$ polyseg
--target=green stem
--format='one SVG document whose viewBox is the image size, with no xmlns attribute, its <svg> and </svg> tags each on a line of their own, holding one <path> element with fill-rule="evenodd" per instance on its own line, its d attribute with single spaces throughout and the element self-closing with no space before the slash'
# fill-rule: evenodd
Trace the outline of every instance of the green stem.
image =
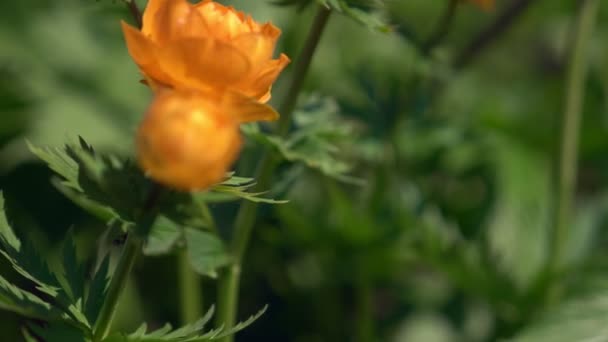
<svg viewBox="0 0 608 342">
<path fill-rule="evenodd" d="M 561 142 L 558 168 L 557 191 L 557 199 L 551 249 L 550 267 L 553 271 L 558 267 L 564 252 L 564 246 L 568 238 L 568 228 L 571 222 L 572 203 L 574 198 L 577 173 L 578 144 L 583 105 L 584 86 L 588 67 L 588 54 L 589 44 L 599 6 L 599 0 L 582 0 L 574 33 L 574 38 L 567 75 L 566 98 L 565 107 L 561 121 Z"/>
<path fill-rule="evenodd" d="M 359 272 L 355 291 L 357 307 L 356 328 L 356 336 L 355 341 L 360 342 L 370 342 L 374 340 L 374 335 L 373 320 L 371 288 L 369 282 L 368 276 L 364 271 Z"/>
<path fill-rule="evenodd" d="M 139 214 L 139 220 L 137 226 L 134 230 L 129 232 L 121 256 L 115 269 L 109 286 L 108 291 L 93 330 L 93 342 L 98 342 L 104 339 L 108 334 L 118 305 L 119 299 L 126 285 L 130 273 L 137 257 L 142 249 L 143 241 L 137 233 L 147 233 L 154 222 L 157 215 L 157 204 L 164 190 L 161 185 L 154 183 L 151 187 L 146 199 Z"/>
<path fill-rule="evenodd" d="M 200 277 L 194 272 L 190 263 L 187 250 L 184 249 L 178 252 L 178 261 L 179 283 L 180 290 L 179 294 L 181 303 L 180 308 L 180 316 L 182 325 L 193 323 L 202 316 L 203 299 L 201 287 Z"/>
<path fill-rule="evenodd" d="M 436 27 L 434 31 L 424 43 L 421 49 L 426 56 L 447 37 L 450 28 L 454 20 L 459 1 L 460 0 L 449 0 L 443 13 L 440 18 Z"/>
<path fill-rule="evenodd" d="M 250 201 L 243 201 L 237 214 L 234 225 L 234 232 L 231 247 L 231 251 L 233 258 L 233 265 L 222 271 L 219 283 L 218 314 L 216 318 L 216 326 L 231 327 L 235 325 L 238 303 L 238 295 L 242 260 L 248 245 L 256 218 L 258 204 Z M 291 82 L 279 109 L 281 116 L 277 128 L 277 132 L 280 136 L 284 136 L 288 133 L 296 103 L 314 54 L 331 13 L 330 9 L 323 6 L 319 6 L 304 46 L 294 67 Z M 270 153 L 266 152 L 259 162 L 256 175 L 257 184 L 254 191 L 259 191 L 263 189 L 267 189 L 270 184 L 276 164 L 276 160 Z M 233 342 L 233 336 L 227 336 L 219 342 Z"/>
<path fill-rule="evenodd" d="M 278 111 L 281 115 L 278 126 L 278 134 L 284 136 L 288 133 L 289 127 L 291 123 L 293 112 L 297 103 L 297 99 L 302 87 L 313 57 L 324 30 L 328 22 L 332 10 L 320 5 L 319 7 L 306 40 L 304 46 L 294 67 L 291 83 L 281 104 L 278 108 Z"/>
<path fill-rule="evenodd" d="M 126 240 L 124 248 L 111 280 L 106 297 L 94 329 L 93 336 L 93 341 L 98 342 L 107 336 L 119 302 L 119 298 L 123 291 L 126 285 L 128 277 L 130 273 L 141 248 L 143 241 L 133 233 L 130 233 Z"/>
</svg>

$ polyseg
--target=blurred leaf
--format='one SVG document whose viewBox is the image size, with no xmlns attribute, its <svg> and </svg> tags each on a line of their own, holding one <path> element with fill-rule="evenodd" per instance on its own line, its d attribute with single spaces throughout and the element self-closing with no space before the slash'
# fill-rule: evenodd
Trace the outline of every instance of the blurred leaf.
<svg viewBox="0 0 608 342">
<path fill-rule="evenodd" d="M 183 234 L 182 230 L 174 222 L 162 215 L 156 219 L 156 220 L 147 237 L 143 250 L 145 255 L 161 255 L 169 253 Z"/>
<path fill-rule="evenodd" d="M 500 198 L 497 199 L 495 209 L 490 223 L 489 240 L 492 252 L 496 258 L 499 267 L 513 278 L 516 283 L 522 288 L 529 286 L 544 265 L 547 248 L 547 236 L 549 221 L 549 201 L 550 197 L 548 161 L 531 150 L 510 139 L 496 138 L 494 154 L 498 178 L 498 183 Z"/>
<path fill-rule="evenodd" d="M 604 279 L 604 287 L 578 296 L 567 300 L 555 307 L 549 309 L 539 320 L 523 330 L 513 341 L 549 341 L 556 342 L 587 341 L 608 341 L 608 289 L 606 279 Z"/>
<path fill-rule="evenodd" d="M 216 235 L 209 232 L 189 228 L 185 228 L 185 234 L 186 246 L 188 250 L 188 255 L 192 266 L 199 274 L 209 276 L 215 278 L 217 275 L 217 269 L 229 264 L 231 259 L 226 250 L 223 241 Z"/>
<path fill-rule="evenodd" d="M 7 68 L 0 64 L 0 116 L 1 120 L 0 127 L 0 146 L 24 132 L 28 125 L 31 117 L 28 112 L 31 103 L 30 94 L 23 90 L 23 86 L 21 81 L 18 77 L 18 73 Z"/>
</svg>

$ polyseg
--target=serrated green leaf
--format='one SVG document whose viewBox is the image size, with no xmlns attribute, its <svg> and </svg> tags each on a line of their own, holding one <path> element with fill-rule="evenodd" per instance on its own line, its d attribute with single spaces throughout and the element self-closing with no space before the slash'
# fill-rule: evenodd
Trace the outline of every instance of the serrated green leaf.
<svg viewBox="0 0 608 342">
<path fill-rule="evenodd" d="M 167 334 L 164 337 L 168 339 L 185 339 L 189 338 L 196 337 L 199 332 L 203 330 L 205 326 L 210 320 L 213 316 L 215 309 L 213 305 L 202 318 L 191 324 L 186 325 Z"/>
<path fill-rule="evenodd" d="M 39 326 L 31 324 L 29 325 L 29 329 L 37 335 L 41 337 L 46 341 L 53 342 L 84 342 L 86 337 L 87 337 L 83 331 L 73 326 L 64 323 L 58 322 L 51 322 L 43 328 Z"/>
<path fill-rule="evenodd" d="M 109 266 L 109 256 L 106 256 L 101 263 L 90 284 L 84 305 L 84 314 L 88 321 L 92 323 L 96 321 L 102 306 L 110 279 L 108 274 Z"/>
<path fill-rule="evenodd" d="M 203 231 L 190 228 L 185 228 L 185 238 L 188 255 L 191 265 L 197 273 L 212 277 L 216 277 L 218 268 L 228 265 L 231 259 L 225 248 L 223 241 L 218 236 L 206 231 Z"/>
<path fill-rule="evenodd" d="M 219 195 L 219 201 L 236 199 L 240 198 L 254 202 L 275 204 L 288 203 L 284 200 L 277 200 L 261 197 L 265 192 L 252 193 L 247 191 L 255 185 L 255 180 L 251 178 L 239 177 L 233 175 L 221 183 L 214 186 L 202 196 L 205 200 L 210 201 L 218 200 L 218 197 L 213 197 Z"/>
<path fill-rule="evenodd" d="M 79 136 L 79 144 L 69 144 L 61 148 L 40 148 L 29 144 L 29 148 L 34 154 L 47 163 L 49 167 L 61 177 L 62 181 L 53 181 L 59 190 L 71 200 L 89 213 L 106 221 L 118 217 L 127 222 L 134 222 L 141 207 L 150 185 L 149 181 L 134 163 L 128 159 L 122 159 L 110 154 L 99 154 Z"/>
<path fill-rule="evenodd" d="M 18 251 L 20 248 L 21 243 L 14 233 L 9 224 L 7 218 L 5 211 L 5 206 L 3 193 L 0 190 L 0 240 L 5 247 L 5 249 L 9 248 Z"/>
<path fill-rule="evenodd" d="M 233 327 L 230 328 L 224 331 L 219 335 L 214 338 L 221 338 L 226 336 L 235 334 L 240 331 L 246 328 L 252 324 L 263 315 L 266 311 L 268 307 L 266 304 L 264 307 L 255 314 L 251 316 L 246 320 L 242 322 L 240 322 Z"/>
<path fill-rule="evenodd" d="M 174 330 L 167 324 L 161 328 L 152 332 L 146 334 L 147 325 L 143 324 L 133 334 L 115 333 L 104 339 L 102 342 L 197 342 L 212 341 L 233 334 L 244 329 L 250 325 L 262 315 L 267 310 L 267 305 L 263 309 L 245 321 L 238 324 L 228 329 L 221 327 L 204 332 L 204 326 L 209 322 L 213 315 L 214 311 L 212 306 L 205 315 L 196 322 Z"/>
<path fill-rule="evenodd" d="M 77 256 L 76 245 L 73 239 L 71 229 L 67 235 L 66 239 L 64 240 L 62 248 L 64 276 L 68 286 L 70 298 L 75 302 L 82 300 L 84 292 L 85 274 L 84 268 L 82 264 L 78 262 Z"/>
<path fill-rule="evenodd" d="M 169 253 L 172 250 L 176 243 L 182 235 L 182 231 L 178 225 L 163 215 L 160 215 L 155 221 L 146 239 L 143 249 L 144 255 L 160 255 Z"/>
<path fill-rule="evenodd" d="M 83 311 L 83 302 L 82 298 L 80 298 L 73 304 L 69 305 L 68 309 L 69 313 L 69 315 L 68 319 L 72 319 L 79 323 L 83 327 L 90 329 L 91 327 L 91 322 L 89 322 Z"/>
<path fill-rule="evenodd" d="M 51 305 L 32 293 L 21 289 L 14 285 L 0 275 L 0 307 L 3 309 L 18 313 L 25 316 L 39 318 L 46 318 L 53 315 L 59 315 L 51 306 Z"/>
</svg>

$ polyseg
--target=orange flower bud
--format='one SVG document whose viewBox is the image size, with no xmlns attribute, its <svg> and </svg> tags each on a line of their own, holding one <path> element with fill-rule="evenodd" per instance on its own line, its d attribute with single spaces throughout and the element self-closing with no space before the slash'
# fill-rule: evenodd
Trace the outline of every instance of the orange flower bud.
<svg viewBox="0 0 608 342">
<path fill-rule="evenodd" d="M 222 181 L 228 169 L 237 157 L 241 144 L 241 139 L 237 122 L 231 114 L 235 109 L 234 102 L 227 99 L 210 98 L 197 92 L 185 91 L 162 90 L 157 93 L 146 114 L 138 130 L 136 143 L 139 163 L 148 176 L 162 184 L 180 190 L 202 190 Z"/>
<path fill-rule="evenodd" d="M 282 53 L 277 60 L 272 58 L 277 40 L 281 33 L 279 29 L 270 23 L 261 24 L 231 7 L 227 7 L 209 0 L 204 0 L 194 5 L 186 0 L 149 0 L 143 16 L 143 27 L 140 31 L 124 23 L 122 25 L 129 52 L 154 90 L 164 87 L 179 89 L 193 89 L 205 93 L 215 93 L 230 92 L 232 97 L 241 97 L 241 101 L 253 100 L 262 105 L 270 99 L 272 85 L 282 70 L 291 60 Z M 273 120 L 277 118 L 276 112 L 267 106 L 258 106 L 255 111 L 259 114 L 252 118 L 248 113 L 237 113 L 237 121 L 260 120 Z"/>
</svg>

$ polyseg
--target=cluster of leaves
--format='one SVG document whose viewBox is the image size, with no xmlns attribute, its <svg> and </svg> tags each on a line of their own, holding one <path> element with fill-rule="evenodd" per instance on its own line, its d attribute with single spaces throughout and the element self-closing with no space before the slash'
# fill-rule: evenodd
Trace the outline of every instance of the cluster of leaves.
<svg viewBox="0 0 608 342">
<path fill-rule="evenodd" d="M 21 286 L 16 285 L 0 275 L 0 307 L 37 320 L 28 323 L 23 331 L 26 341 L 37 341 L 38 337 L 50 342 L 75 342 L 90 341 L 93 334 L 93 328 L 102 307 L 110 279 L 108 275 L 109 257 L 106 256 L 91 277 L 87 276 L 84 265 L 78 261 L 76 248 L 69 234 L 63 246 L 61 271 L 52 271 L 31 243 L 21 241 L 14 233 L 8 221 L 3 208 L 0 212 L 0 253 L 23 279 Z M 131 334 L 114 333 L 101 341 L 108 342 L 149 341 L 168 341 L 181 342 L 210 341 L 242 330 L 264 313 L 265 308 L 247 320 L 228 329 L 221 327 L 205 331 L 205 327 L 214 313 L 213 306 L 204 317 L 194 323 L 174 330 L 169 324 L 158 330 L 147 333 L 147 325 L 143 325 Z M 4 208 L 4 198 L 0 193 L 0 207 Z"/>
<path fill-rule="evenodd" d="M 275 203 L 284 202 L 261 197 L 264 193 L 252 193 L 248 191 L 255 184 L 254 179 L 234 176 L 230 173 L 226 180 L 205 193 L 189 193 L 167 192 L 161 196 L 158 212 L 154 221 L 149 224 L 140 224 L 146 219 L 141 211 L 148 197 L 157 188 L 140 170 L 132 160 L 120 158 L 114 155 L 98 153 L 80 137 L 78 144 L 69 144 L 61 148 L 41 148 L 30 145 L 31 151 L 41 159 L 60 176 L 51 180 L 58 190 L 90 214 L 100 219 L 120 232 L 124 232 L 132 228 L 146 239 L 143 252 L 148 255 L 161 255 L 171 253 L 175 248 L 186 246 L 192 266 L 200 274 L 215 277 L 217 269 L 228 264 L 230 259 L 223 242 L 214 231 L 214 224 L 207 203 L 221 202 L 242 199 L 258 202 Z"/>
<path fill-rule="evenodd" d="M 355 138 L 356 126 L 353 122 L 347 120 L 339 114 L 338 104 L 330 98 L 311 95 L 300 105 L 293 114 L 295 131 L 286 138 L 264 132 L 255 123 L 242 126 L 242 131 L 248 138 L 270 148 L 284 160 L 296 164 L 303 165 L 308 168 L 319 172 L 328 177 L 348 183 L 361 184 L 361 180 L 353 177 L 350 174 L 353 168 L 353 161 L 349 159 L 345 147 L 352 146 Z"/>
</svg>

